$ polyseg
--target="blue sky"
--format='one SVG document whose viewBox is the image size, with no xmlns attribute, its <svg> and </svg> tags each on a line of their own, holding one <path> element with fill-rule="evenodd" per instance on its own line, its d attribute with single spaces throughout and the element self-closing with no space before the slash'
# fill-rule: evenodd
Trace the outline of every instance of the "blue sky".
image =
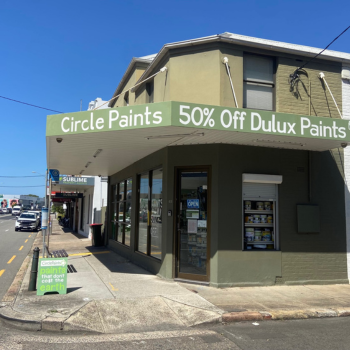
<svg viewBox="0 0 350 350">
<path fill-rule="evenodd" d="M 85 111 L 90 101 L 99 96 L 105 100 L 110 99 L 132 57 L 137 57 L 157 53 L 164 44 L 184 40 L 228 32 L 268 39 L 323 48 L 350 24 L 350 1 L 299 0 L 289 1 L 234 1 L 221 1 L 165 1 L 61 0 L 57 2 L 40 0 L 30 1 L 2 0 L 0 4 L 0 58 L 1 66 L 0 95 L 62 112 L 72 112 L 80 110 L 80 99 Z M 0 176 L 31 176 L 33 171 L 44 174 L 46 170 L 46 155 L 45 136 L 46 116 L 51 112 L 23 105 L 0 98 L 1 119 L 0 128 L 2 144 L 1 151 Z M 38 177 L 13 179 L 0 177 L 0 194 L 30 194 L 44 195 L 44 187 L 3 187 L 8 186 L 43 186 L 43 178 Z M 350 53 L 350 29 L 329 48 Z"/>
</svg>

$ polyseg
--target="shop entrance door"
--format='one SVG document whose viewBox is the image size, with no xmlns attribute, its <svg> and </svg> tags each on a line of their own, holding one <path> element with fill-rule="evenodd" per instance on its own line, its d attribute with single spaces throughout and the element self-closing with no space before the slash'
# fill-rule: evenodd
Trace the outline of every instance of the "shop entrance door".
<svg viewBox="0 0 350 350">
<path fill-rule="evenodd" d="M 209 249 L 210 208 L 210 169 L 206 167 L 201 168 L 177 168 L 176 205 L 177 210 L 176 215 L 176 263 L 176 278 L 201 281 L 209 281 L 209 260 L 210 258 Z"/>
</svg>

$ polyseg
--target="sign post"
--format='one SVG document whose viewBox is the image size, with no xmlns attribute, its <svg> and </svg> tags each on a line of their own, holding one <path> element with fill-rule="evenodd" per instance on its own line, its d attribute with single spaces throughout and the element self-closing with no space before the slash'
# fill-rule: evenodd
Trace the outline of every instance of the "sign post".
<svg viewBox="0 0 350 350">
<path fill-rule="evenodd" d="M 39 261 L 38 273 L 37 282 L 37 295 L 43 295 L 50 292 L 56 292 L 60 294 L 67 294 L 67 268 L 68 258 L 40 258 Z"/>
<path fill-rule="evenodd" d="M 41 223 L 42 227 L 43 245 L 42 256 L 44 259 L 45 255 L 45 234 L 47 229 L 48 221 L 48 208 L 42 208 L 42 218 Z"/>
</svg>

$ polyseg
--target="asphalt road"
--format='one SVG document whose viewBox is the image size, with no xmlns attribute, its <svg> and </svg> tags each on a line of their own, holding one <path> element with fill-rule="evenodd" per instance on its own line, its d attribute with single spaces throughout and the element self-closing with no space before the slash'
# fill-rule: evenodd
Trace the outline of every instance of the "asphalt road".
<svg viewBox="0 0 350 350">
<path fill-rule="evenodd" d="M 153 349 L 172 350 L 202 350 L 206 349 L 217 350 L 289 350 L 293 349 L 312 350 L 348 350 L 350 346 L 350 316 L 341 318 L 331 318 L 287 321 L 269 321 L 259 322 L 257 326 L 250 322 L 238 323 L 216 326 L 199 327 L 197 328 L 191 327 L 185 330 L 164 331 L 118 334 L 98 334 L 94 335 L 36 332 L 30 332 L 20 331 L 0 324 L 0 350 L 6 350 L 11 349 L 30 350 L 34 349 L 39 350 L 49 349 L 54 350 L 86 350 L 90 349 L 99 350 L 119 349 L 132 350 L 149 350 Z"/>
<path fill-rule="evenodd" d="M 0 214 L 0 302 L 11 285 L 26 256 L 30 253 L 33 242 L 37 233 L 28 231 L 15 231 L 15 225 L 16 217 L 9 214 Z"/>
</svg>

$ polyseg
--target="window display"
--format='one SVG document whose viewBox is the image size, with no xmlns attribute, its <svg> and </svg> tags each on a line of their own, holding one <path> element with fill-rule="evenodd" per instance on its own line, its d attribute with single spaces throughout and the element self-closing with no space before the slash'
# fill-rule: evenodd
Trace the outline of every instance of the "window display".
<svg viewBox="0 0 350 350">
<path fill-rule="evenodd" d="M 276 227 L 275 223 L 276 213 L 276 200 L 243 200 L 244 225 L 243 223 L 244 231 L 244 250 L 253 250 L 276 249 Z"/>
</svg>

